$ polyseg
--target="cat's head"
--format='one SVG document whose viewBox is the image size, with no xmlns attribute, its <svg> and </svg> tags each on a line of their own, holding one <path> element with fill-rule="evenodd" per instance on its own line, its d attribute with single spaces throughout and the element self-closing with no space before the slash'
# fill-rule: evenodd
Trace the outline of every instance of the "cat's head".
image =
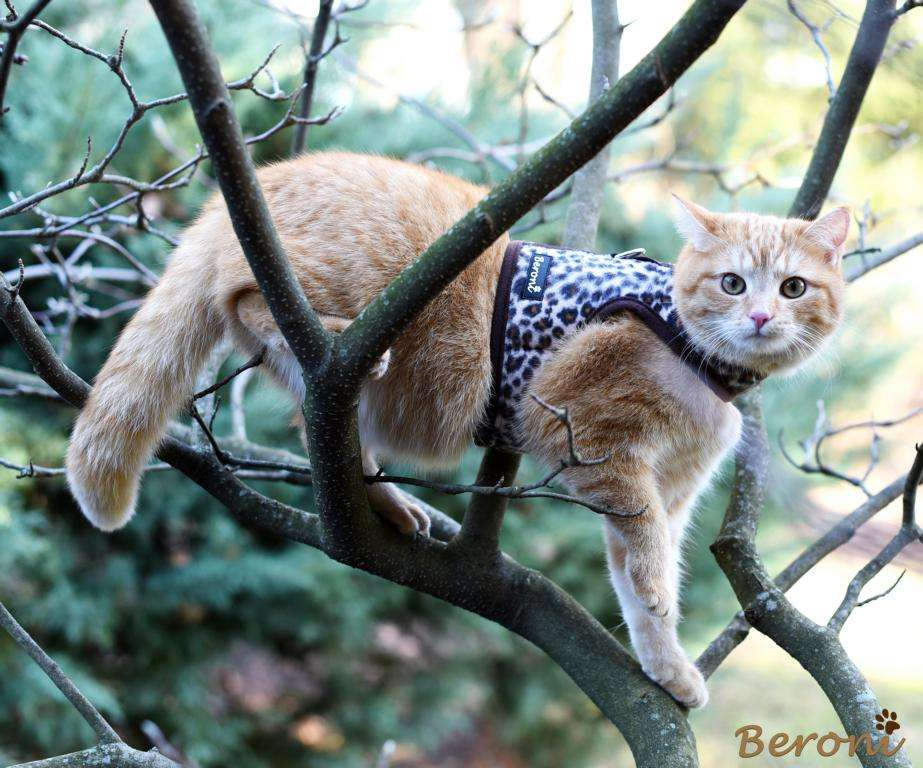
<svg viewBox="0 0 923 768">
<path fill-rule="evenodd" d="M 813 222 L 746 213 L 718 214 L 678 198 L 678 228 L 686 243 L 678 258 L 674 279 L 674 297 L 678 314 L 693 343 L 707 355 L 766 374 L 798 365 L 816 352 L 833 333 L 842 319 L 844 283 L 841 264 L 843 246 L 849 229 L 850 215 L 846 208 L 839 208 Z"/>
</svg>

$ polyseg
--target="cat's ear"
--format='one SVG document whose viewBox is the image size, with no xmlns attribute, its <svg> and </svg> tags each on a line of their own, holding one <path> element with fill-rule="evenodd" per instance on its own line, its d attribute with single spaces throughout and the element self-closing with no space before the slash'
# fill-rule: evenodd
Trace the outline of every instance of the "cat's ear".
<svg viewBox="0 0 923 768">
<path fill-rule="evenodd" d="M 678 231 L 685 241 L 696 251 L 707 252 L 712 250 L 722 243 L 720 239 L 716 234 L 717 230 L 715 215 L 703 207 L 682 198 L 673 193 L 676 204 L 676 213 L 675 222 Z"/>
<path fill-rule="evenodd" d="M 824 252 L 829 260 L 834 263 L 839 261 L 842 248 L 848 235 L 851 218 L 850 210 L 846 207 L 839 207 L 810 224 L 804 231 L 802 237 L 809 241 Z"/>
</svg>

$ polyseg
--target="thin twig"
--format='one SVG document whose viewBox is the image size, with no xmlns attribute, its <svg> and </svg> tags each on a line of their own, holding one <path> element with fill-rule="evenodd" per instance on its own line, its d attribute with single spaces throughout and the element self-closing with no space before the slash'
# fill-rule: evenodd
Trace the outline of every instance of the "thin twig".
<svg viewBox="0 0 923 768">
<path fill-rule="evenodd" d="M 918 486 L 923 475 L 923 445 L 917 445 L 913 466 L 907 476 L 903 494 L 903 511 L 901 528 L 886 546 L 868 563 L 856 575 L 851 581 L 841 603 L 829 621 L 827 627 L 836 632 L 840 631 L 854 609 L 860 605 L 871 601 L 871 599 L 860 602 L 859 597 L 864 586 L 887 565 L 895 559 L 909 544 L 919 541 L 923 535 L 914 518 L 915 504 Z"/>
<path fill-rule="evenodd" d="M 325 57 L 342 41 L 337 24 L 335 38 L 330 48 L 324 51 L 324 44 L 332 12 L 333 0 L 320 0 L 318 13 L 313 26 L 310 49 L 306 56 L 303 80 L 303 88 L 299 97 L 299 105 L 298 116 L 303 119 L 307 119 L 310 115 L 312 109 L 319 63 Z M 296 125 L 293 135 L 291 154 L 296 155 L 304 151 L 307 135 L 308 125 L 303 122 Z"/>
<path fill-rule="evenodd" d="M 20 647 L 31 657 L 92 728 L 101 744 L 120 743 L 121 739 L 99 712 L 67 676 L 60 667 L 34 640 L 0 601 L 0 624 Z"/>
<path fill-rule="evenodd" d="M 16 48 L 27 28 L 45 8 L 51 0 L 37 0 L 22 16 L 18 16 L 12 11 L 6 20 L 0 20 L 0 31 L 6 31 L 8 35 L 0 56 L 0 121 L 8 109 L 3 105 L 12 67 L 17 61 Z M 23 63 L 22 59 L 17 63 Z"/>
<path fill-rule="evenodd" d="M 915 8 L 919 7 L 923 7 L 923 0 L 907 0 L 895 11 L 895 15 L 898 16 L 902 15 Z"/>
<path fill-rule="evenodd" d="M 223 387 L 245 371 L 260 366 L 264 360 L 265 350 L 261 350 L 246 362 L 240 366 L 233 372 L 214 384 L 198 392 L 193 395 L 193 400 L 200 399 L 217 391 Z"/>
<path fill-rule="evenodd" d="M 860 601 L 856 603 L 856 608 L 862 607 L 870 603 L 887 596 L 895 589 L 906 574 L 906 569 L 903 569 L 895 581 L 887 589 L 880 593 Z"/>
<path fill-rule="evenodd" d="M 830 53 L 821 36 L 823 31 L 826 31 L 833 19 L 827 22 L 822 29 L 808 19 L 793 0 L 787 0 L 787 4 L 790 11 L 808 30 L 815 44 L 821 52 L 824 59 L 825 65 L 826 82 L 828 91 L 828 97 L 831 101 L 836 93 L 836 87 L 832 75 L 832 61 Z"/>
<path fill-rule="evenodd" d="M 818 400 L 817 405 L 818 414 L 812 434 L 799 442 L 805 458 L 800 462 L 793 458 L 784 444 L 784 432 L 780 429 L 778 436 L 778 444 L 783 457 L 795 468 L 807 474 L 820 474 L 846 482 L 860 489 L 869 497 L 873 495 L 867 486 L 868 479 L 877 465 L 879 457 L 878 447 L 880 440 L 878 430 L 901 424 L 923 413 L 923 407 L 917 408 L 899 417 L 882 421 L 870 420 L 853 423 L 837 428 L 831 427 L 827 420 L 825 406 L 823 400 Z M 861 476 L 850 475 L 827 464 L 822 456 L 821 450 L 825 441 L 831 438 L 856 429 L 872 429 L 869 463 Z"/>
</svg>

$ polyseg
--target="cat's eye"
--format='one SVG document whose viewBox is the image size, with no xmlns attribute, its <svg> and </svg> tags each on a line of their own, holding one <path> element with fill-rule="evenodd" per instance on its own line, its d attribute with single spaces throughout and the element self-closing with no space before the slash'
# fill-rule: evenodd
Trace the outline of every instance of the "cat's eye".
<svg viewBox="0 0 923 768">
<path fill-rule="evenodd" d="M 732 273 L 727 273 L 722 276 L 721 282 L 721 286 L 724 292 L 730 295 L 738 295 L 743 293 L 746 288 L 746 284 L 743 278 L 736 274 Z"/>
<path fill-rule="evenodd" d="M 806 289 L 806 283 L 801 277 L 790 277 L 781 284 L 780 291 L 783 296 L 792 299 L 797 298 L 804 294 Z"/>
</svg>

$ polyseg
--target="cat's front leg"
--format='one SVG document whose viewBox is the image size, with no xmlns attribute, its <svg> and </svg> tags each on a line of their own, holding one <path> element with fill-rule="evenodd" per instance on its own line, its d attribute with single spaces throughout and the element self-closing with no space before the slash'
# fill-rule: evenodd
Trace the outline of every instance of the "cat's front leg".
<svg viewBox="0 0 923 768">
<path fill-rule="evenodd" d="M 627 571 L 629 554 L 620 534 L 608 520 L 605 526 L 607 558 L 612 584 L 618 596 L 623 617 L 628 627 L 632 645 L 645 673 L 666 690 L 678 701 L 689 708 L 703 707 L 708 702 L 708 691 L 703 675 L 686 656 L 679 642 L 677 628 L 680 616 L 678 610 L 672 610 L 665 616 L 654 616 L 636 600 L 633 586 Z M 673 544 L 669 563 L 674 595 L 678 592 L 679 574 L 679 546 Z"/>
<path fill-rule="evenodd" d="M 661 617 L 677 612 L 676 580 L 672 576 L 671 539 L 667 516 L 662 506 L 650 465 L 645 462 L 617 458 L 593 468 L 595 477 L 573 483 L 578 494 L 586 497 L 617 512 L 642 512 L 638 515 L 621 517 L 614 514 L 607 518 L 607 533 L 619 539 L 625 550 L 624 573 L 635 601 L 653 616 Z"/>
</svg>

